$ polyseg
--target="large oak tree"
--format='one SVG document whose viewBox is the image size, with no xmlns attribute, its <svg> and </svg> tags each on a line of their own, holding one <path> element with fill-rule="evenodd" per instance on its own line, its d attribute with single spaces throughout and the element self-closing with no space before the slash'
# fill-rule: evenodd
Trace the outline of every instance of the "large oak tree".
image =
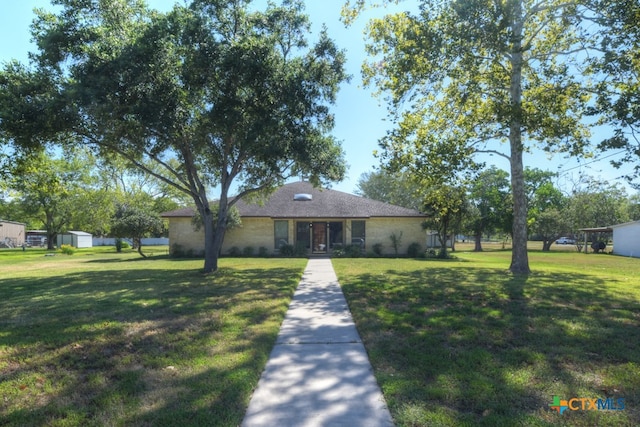
<svg viewBox="0 0 640 427">
<path fill-rule="evenodd" d="M 59 126 L 59 133 L 69 134 L 78 142 L 96 147 L 104 153 L 118 153 L 155 176 L 191 196 L 203 221 L 205 240 L 205 272 L 215 271 L 226 228 L 229 209 L 239 198 L 258 192 L 268 192 L 292 175 L 305 174 L 316 184 L 343 179 L 346 167 L 341 146 L 330 134 L 334 122 L 328 106 L 334 102 L 339 85 L 347 78 L 343 68 L 344 55 L 323 31 L 314 45 L 307 43 L 310 26 L 300 0 L 285 0 L 281 6 L 270 4 L 264 12 L 250 10 L 248 0 L 193 0 L 187 5 L 177 5 L 166 14 L 151 11 L 141 0 L 54 0 L 59 9 L 55 14 L 41 11 L 34 25 L 34 37 L 39 49 L 36 56 L 37 76 L 56 75 L 55 99 L 63 99 L 62 120 L 50 120 Z M 220 189 L 217 199 L 217 218 L 210 206 L 209 193 L 214 186 Z M 166 169 L 161 174 L 145 166 L 150 158 Z M 237 187 L 237 199 L 229 196 L 234 183 Z"/>
</svg>

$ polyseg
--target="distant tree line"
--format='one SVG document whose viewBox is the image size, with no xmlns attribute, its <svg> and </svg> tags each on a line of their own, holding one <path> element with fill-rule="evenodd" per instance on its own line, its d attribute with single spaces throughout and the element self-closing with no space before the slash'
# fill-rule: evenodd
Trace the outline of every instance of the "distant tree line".
<svg viewBox="0 0 640 427">
<path fill-rule="evenodd" d="M 46 230 L 48 249 L 53 249 L 58 234 L 70 230 L 86 231 L 96 236 L 107 236 L 133 238 L 138 241 L 142 237 L 159 237 L 167 233 L 158 214 L 187 205 L 188 201 L 183 195 L 164 183 L 116 158 L 109 159 L 99 159 L 86 149 L 76 147 L 57 152 L 50 150 L 28 152 L 4 158 L 0 162 L 4 177 L 0 183 L 0 218 L 9 219 L 25 223 L 28 229 Z M 132 212 L 136 212 L 137 227 L 130 220 L 127 226 L 123 217 L 131 217 Z"/>
<path fill-rule="evenodd" d="M 359 179 L 357 193 L 361 196 L 419 210 L 429 216 L 423 227 L 437 232 L 442 246 L 441 250 L 446 251 L 446 241 L 449 236 L 462 234 L 473 238 L 476 251 L 482 251 L 482 241 L 490 236 L 501 235 L 511 236 L 513 216 L 508 172 L 493 166 L 478 172 L 468 180 L 460 182 L 459 186 L 420 186 L 407 175 L 391 173 L 383 169 L 363 174 Z M 542 241 L 542 250 L 548 251 L 557 239 L 564 236 L 577 237 L 581 228 L 603 227 L 640 219 L 640 194 L 628 195 L 626 189 L 617 183 L 604 182 L 590 177 L 585 177 L 574 183 L 570 189 L 561 189 L 555 183 L 558 174 L 534 168 L 525 168 L 524 172 L 527 203 L 527 239 Z"/>
</svg>

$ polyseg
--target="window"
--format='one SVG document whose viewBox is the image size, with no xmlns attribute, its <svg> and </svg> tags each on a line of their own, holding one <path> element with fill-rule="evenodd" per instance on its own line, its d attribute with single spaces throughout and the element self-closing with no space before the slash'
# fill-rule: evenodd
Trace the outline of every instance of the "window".
<svg viewBox="0 0 640 427">
<path fill-rule="evenodd" d="M 338 248 L 342 247 L 344 243 L 343 230 L 343 222 L 329 222 L 329 242 L 330 248 Z"/>
<path fill-rule="evenodd" d="M 309 249 L 310 247 L 310 226 L 309 222 L 297 222 L 296 229 L 296 246 L 300 248 L 304 248 Z"/>
<path fill-rule="evenodd" d="M 281 246 L 289 244 L 288 221 L 284 220 L 278 220 L 274 222 L 274 245 L 275 249 L 280 249 Z"/>
<path fill-rule="evenodd" d="M 352 226 L 352 234 L 351 232 L 352 237 L 351 244 L 360 245 L 364 250 L 365 244 L 365 221 L 361 220 L 353 220 L 351 224 Z"/>
</svg>

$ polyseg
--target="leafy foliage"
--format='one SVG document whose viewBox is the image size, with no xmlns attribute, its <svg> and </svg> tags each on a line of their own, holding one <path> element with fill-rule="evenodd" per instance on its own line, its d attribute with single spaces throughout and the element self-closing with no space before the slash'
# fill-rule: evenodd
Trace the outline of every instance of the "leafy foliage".
<svg viewBox="0 0 640 427">
<path fill-rule="evenodd" d="M 493 166 L 480 172 L 469 184 L 468 205 L 465 215 L 465 227 L 471 231 L 475 239 L 475 251 L 482 251 L 481 240 L 484 233 L 492 233 L 498 230 L 509 230 L 511 223 L 510 219 L 512 215 L 511 204 L 511 194 L 507 172 Z"/>
<path fill-rule="evenodd" d="M 35 228 L 42 228 L 46 231 L 48 249 L 53 249 L 58 233 L 69 230 L 72 225 L 79 228 L 91 222 L 95 225 L 103 224 L 101 216 L 106 202 L 98 196 L 102 193 L 95 186 L 95 177 L 91 175 L 92 159 L 81 150 L 70 150 L 61 156 L 48 151 L 25 152 L 13 158 L 2 166 L 8 172 L 7 187 L 11 189 L 13 198 L 10 209 L 24 221 Z M 93 221 L 87 221 L 91 217 Z"/>
<path fill-rule="evenodd" d="M 418 258 L 421 254 L 421 249 L 422 249 L 420 244 L 416 242 L 414 242 L 408 245 L 407 254 L 410 258 Z"/>
<path fill-rule="evenodd" d="M 633 1 L 590 0 L 588 2 L 593 10 L 599 11 L 594 17 L 597 24 L 605 30 L 595 32 L 601 54 L 590 57 L 590 63 L 593 69 L 605 77 L 598 83 L 596 102 L 590 113 L 599 117 L 599 123 L 613 126 L 613 131 L 610 136 L 600 143 L 599 148 L 606 150 L 615 149 L 627 152 L 622 159 L 611 162 L 616 168 L 625 163 L 635 164 L 633 173 L 626 177 L 638 187 L 637 177 L 640 177 L 640 165 L 638 161 L 640 154 L 640 142 L 637 136 L 640 124 L 640 41 L 640 30 L 638 26 L 640 19 L 640 2 Z"/>
<path fill-rule="evenodd" d="M 291 176 L 305 173 L 315 184 L 342 179 L 346 169 L 342 147 L 329 133 L 334 123 L 328 105 L 334 102 L 339 85 L 348 78 L 343 69 L 345 57 L 323 30 L 314 45 L 308 45 L 309 24 L 301 0 L 286 1 L 280 6 L 270 3 L 264 12 L 250 10 L 248 1 L 194 0 L 188 4 L 178 4 L 168 13 L 152 12 L 139 0 L 97 1 L 57 0 L 57 13 L 40 12 L 33 26 L 33 34 L 39 50 L 34 56 L 34 78 L 47 82 L 24 95 L 50 97 L 61 105 L 59 111 L 50 108 L 43 119 L 55 124 L 41 133 L 37 129 L 15 130 L 28 140 L 39 140 L 52 134 L 68 136 L 67 140 L 92 146 L 105 155 L 117 154 L 191 198 L 203 219 L 205 238 L 205 272 L 215 271 L 226 228 L 228 211 L 238 198 L 229 200 L 229 190 L 238 183 L 239 197 L 272 189 Z M 207 190 L 216 185 L 220 187 L 218 220 L 213 227 Z M 33 112 L 35 105 L 21 103 L 17 107 Z M 160 164 L 163 173 L 149 166 L 149 160 Z M 22 72 L 10 75 L 21 77 L 30 73 Z"/>
<path fill-rule="evenodd" d="M 390 172 L 387 168 L 365 173 L 361 175 L 358 181 L 356 194 L 369 199 L 381 201 L 403 207 L 419 210 L 421 209 L 421 187 L 406 174 Z"/>
<path fill-rule="evenodd" d="M 142 238 L 154 234 L 162 233 L 163 229 L 163 223 L 159 216 L 134 206 L 126 205 L 120 205 L 116 211 L 112 223 L 111 232 L 114 236 L 121 237 L 128 237 L 132 238 L 134 242 L 134 246 L 138 248 L 138 252 L 143 257 L 147 257 L 142 251 Z"/>
<path fill-rule="evenodd" d="M 75 249 L 72 245 L 68 244 L 62 244 L 60 247 L 61 254 L 62 253 L 66 255 L 72 255 L 75 253 Z"/>
<path fill-rule="evenodd" d="M 242 226 L 242 221 L 238 209 L 234 206 L 228 211 L 227 217 L 226 228 L 229 229 L 237 228 Z M 204 226 L 202 218 L 199 212 L 196 212 L 191 221 L 193 226 L 197 230 L 201 230 Z M 214 203 L 210 205 L 210 210 L 212 214 L 212 225 L 217 223 L 218 219 L 219 211 L 219 205 Z"/>
<path fill-rule="evenodd" d="M 552 179 L 556 177 L 556 174 L 542 171 L 538 169 L 525 169 L 525 175 L 528 205 L 529 209 L 528 220 L 530 231 L 543 240 L 543 251 L 548 251 L 553 243 L 561 236 L 567 234 L 574 234 L 576 230 L 572 226 L 571 222 L 567 213 L 568 198 L 558 189 L 553 184 Z"/>
<path fill-rule="evenodd" d="M 479 166 L 473 155 L 480 153 L 492 153 L 509 159 L 512 191 L 514 249 L 510 270 L 517 273 L 528 273 L 526 205 L 523 170 L 523 156 L 529 146 L 537 146 L 549 152 L 568 152 L 574 155 L 581 153 L 588 141 L 588 130 L 581 122 L 588 96 L 583 83 L 573 71 L 581 69 L 577 52 L 582 48 L 579 21 L 581 16 L 575 3 L 558 1 L 541 3 L 521 0 L 507 2 L 477 1 L 440 1 L 422 0 L 419 14 L 403 13 L 372 20 L 368 27 L 370 61 L 363 65 L 365 83 L 377 87 L 388 103 L 389 114 L 396 127 L 380 140 L 382 162 L 393 170 L 402 170 L 418 175 L 422 181 L 430 180 L 436 185 L 456 185 L 452 181 L 464 170 L 476 170 Z M 354 18 L 365 4 L 363 0 L 345 11 L 347 20 Z"/>
<path fill-rule="evenodd" d="M 423 228 L 429 230 L 435 230 L 441 245 L 439 253 L 441 257 L 447 258 L 447 241 L 450 237 L 451 232 L 461 223 L 465 211 L 466 199 L 466 189 L 463 187 L 457 187 L 450 185 L 430 186 L 424 200 L 423 212 L 427 215 L 427 219 L 423 224 Z"/>
</svg>

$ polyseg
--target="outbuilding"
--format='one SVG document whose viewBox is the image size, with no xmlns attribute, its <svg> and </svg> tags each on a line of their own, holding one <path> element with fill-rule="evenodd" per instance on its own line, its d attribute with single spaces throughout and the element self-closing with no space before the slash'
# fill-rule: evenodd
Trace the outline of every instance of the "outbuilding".
<svg viewBox="0 0 640 427">
<path fill-rule="evenodd" d="M 17 222 L 2 220 L 0 220 L 0 247 L 9 248 L 13 248 L 22 246 L 25 242 L 25 224 Z"/>
<path fill-rule="evenodd" d="M 57 246 L 59 247 L 64 244 L 72 246 L 78 248 L 88 248 L 92 247 L 92 234 L 80 231 L 69 231 L 67 232 L 58 234 L 57 239 Z"/>
<path fill-rule="evenodd" d="M 635 221 L 609 226 L 613 231 L 613 253 L 617 255 L 640 258 L 640 221 Z"/>
</svg>

